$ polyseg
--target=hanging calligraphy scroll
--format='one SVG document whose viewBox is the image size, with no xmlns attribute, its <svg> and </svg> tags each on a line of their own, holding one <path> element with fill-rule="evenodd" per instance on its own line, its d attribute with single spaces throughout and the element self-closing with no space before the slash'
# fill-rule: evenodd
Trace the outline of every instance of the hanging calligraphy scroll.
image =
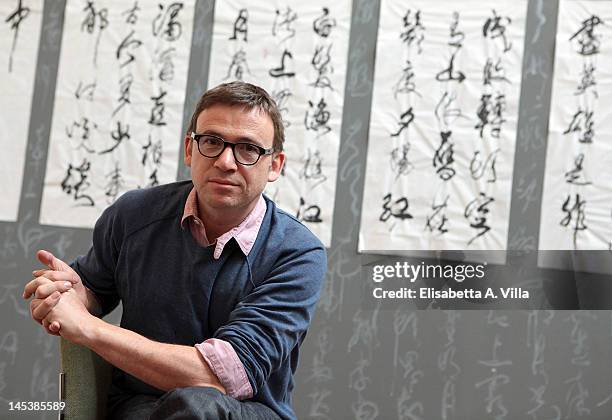
<svg viewBox="0 0 612 420">
<path fill-rule="evenodd" d="M 67 0 L 65 20 L 47 165 L 40 216 L 41 223 L 77 227 L 92 227 L 103 209 L 128 190 L 170 182 L 176 179 L 180 147 L 184 137 L 181 131 L 195 0 L 179 2 L 175 1 L 150 2 L 107 0 Z"/>
<path fill-rule="evenodd" d="M 359 247 L 360 251 L 460 249 L 471 250 L 497 250 L 506 248 L 510 205 L 526 9 L 527 1 L 499 1 L 494 4 L 478 1 L 399 1 L 383 0 L 381 6 L 367 162 Z"/>
<path fill-rule="evenodd" d="M 230 1 L 218 2 L 215 7 L 215 19 L 209 79 L 210 86 L 238 79 L 262 86 L 276 99 L 284 119 L 286 139 L 284 147 L 287 155 L 286 163 L 281 178 L 268 186 L 266 192 L 278 206 L 301 220 L 319 237 L 326 246 L 330 246 L 342 114 L 349 39 L 351 2 L 346 0 L 333 2 L 319 0 L 307 2 L 291 1 L 260 2 Z"/>
<path fill-rule="evenodd" d="M 612 81 L 612 7 L 611 2 L 587 1 L 560 1 L 556 50 L 542 207 L 539 248 L 543 250 L 603 250 L 612 249 L 612 138 L 612 119 L 608 116 L 609 108 L 606 104 L 612 97 L 607 91 Z"/>
<path fill-rule="evenodd" d="M 0 178 L 2 182 L 0 188 L 0 221 L 16 221 L 17 217 L 22 183 L 29 124 L 42 19 L 42 0 L 12 0 L 0 2 L 0 74 L 0 110 L 0 151 Z"/>
</svg>

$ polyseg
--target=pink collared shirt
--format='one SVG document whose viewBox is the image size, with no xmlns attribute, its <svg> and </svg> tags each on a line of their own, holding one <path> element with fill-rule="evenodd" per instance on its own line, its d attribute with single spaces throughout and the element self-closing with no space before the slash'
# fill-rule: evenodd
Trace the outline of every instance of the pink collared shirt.
<svg viewBox="0 0 612 420">
<path fill-rule="evenodd" d="M 201 353 L 204 359 L 226 390 L 228 395 L 239 400 L 251 398 L 254 394 L 244 367 L 230 343 L 226 341 L 212 338 L 195 345 L 196 349 Z M 255 241 L 266 211 L 266 203 L 261 195 L 255 207 L 247 217 L 237 226 L 218 237 L 214 243 L 215 247 L 213 258 L 218 259 L 227 243 L 233 237 L 246 257 L 249 254 Z M 198 244 L 203 247 L 213 245 L 208 240 L 203 222 L 199 217 L 196 191 L 194 187 L 190 193 L 186 201 L 181 223 L 182 229 L 188 227 L 192 235 Z"/>
</svg>

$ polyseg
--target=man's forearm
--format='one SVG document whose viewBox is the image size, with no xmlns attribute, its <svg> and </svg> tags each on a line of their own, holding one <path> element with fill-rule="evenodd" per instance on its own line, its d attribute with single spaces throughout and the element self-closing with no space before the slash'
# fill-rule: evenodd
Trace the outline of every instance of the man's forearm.
<svg viewBox="0 0 612 420">
<path fill-rule="evenodd" d="M 179 387 L 194 386 L 207 386 L 216 388 L 225 394 L 226 390 L 195 347 L 185 346 L 155 342 L 134 332 L 108 323 L 96 317 L 88 327 L 79 343 L 91 349 L 113 365 L 152 386 L 165 391 Z"/>
</svg>

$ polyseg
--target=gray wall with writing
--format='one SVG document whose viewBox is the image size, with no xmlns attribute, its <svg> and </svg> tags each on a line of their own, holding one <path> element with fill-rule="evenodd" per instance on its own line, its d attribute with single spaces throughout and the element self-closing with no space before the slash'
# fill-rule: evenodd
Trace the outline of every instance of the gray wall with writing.
<svg viewBox="0 0 612 420">
<path fill-rule="evenodd" d="M 577 311 L 564 309 L 609 307 L 612 281 L 605 276 L 572 270 L 572 258 L 565 258 L 566 270 L 538 268 L 536 253 L 540 215 L 558 0 L 529 0 L 508 248 L 524 253 L 518 265 L 497 267 L 495 276 L 531 290 L 537 297 L 526 310 L 499 311 L 485 306 L 479 310 L 419 310 L 411 306 L 362 305 L 364 261 L 396 261 L 391 257 L 363 256 L 356 253 L 365 167 L 379 8 L 379 1 L 354 0 L 332 243 L 329 252 L 329 273 L 317 314 L 303 347 L 293 402 L 300 419 L 612 419 L 612 364 L 607 361 L 612 341 L 612 313 L 605 311 Z M 38 221 L 63 24 L 65 1 L 46 1 L 18 222 L 0 224 L 0 418 L 56 419 L 56 412 L 8 412 L 9 401 L 58 401 L 59 339 L 47 335 L 29 318 L 28 305 L 20 296 L 36 265 L 35 250 L 45 248 L 66 261 L 86 251 L 91 243 L 91 230 L 39 226 Z M 214 4 L 212 0 L 197 1 L 195 23 L 183 127 L 207 82 Z M 178 177 L 187 178 L 189 174 L 182 165 Z M 119 320 L 117 311 L 109 319 Z"/>
</svg>

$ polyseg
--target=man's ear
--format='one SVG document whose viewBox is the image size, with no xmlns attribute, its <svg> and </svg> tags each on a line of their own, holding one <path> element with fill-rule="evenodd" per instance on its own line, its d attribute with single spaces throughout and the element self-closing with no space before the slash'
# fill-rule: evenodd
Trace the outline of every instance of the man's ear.
<svg viewBox="0 0 612 420">
<path fill-rule="evenodd" d="M 185 138 L 184 143 L 185 141 L 184 148 L 184 160 L 185 166 L 189 167 L 191 166 L 192 150 L 192 140 L 190 136 L 186 134 Z"/>
<path fill-rule="evenodd" d="M 285 161 L 285 152 L 278 152 L 277 154 L 273 154 L 269 172 L 268 175 L 268 182 L 272 182 L 278 179 L 283 168 Z"/>
</svg>

